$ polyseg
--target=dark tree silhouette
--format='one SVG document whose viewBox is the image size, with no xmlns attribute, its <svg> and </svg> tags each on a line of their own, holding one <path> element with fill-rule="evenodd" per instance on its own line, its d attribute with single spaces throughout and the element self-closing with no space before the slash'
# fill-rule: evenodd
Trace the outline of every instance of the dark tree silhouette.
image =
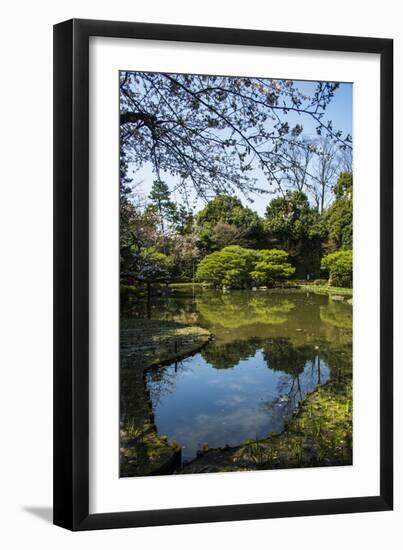
<svg viewBox="0 0 403 550">
<path fill-rule="evenodd" d="M 331 82 L 318 82 L 313 97 L 307 97 L 296 88 L 291 80 L 278 80 L 254 78 L 132 72 L 122 71 L 120 75 L 120 98 L 121 150 L 138 169 L 147 162 L 152 164 L 159 180 L 163 172 L 178 176 L 178 186 L 184 189 L 191 183 L 199 197 L 205 198 L 222 193 L 232 193 L 236 190 L 243 192 L 246 196 L 252 192 L 269 192 L 269 185 L 282 190 L 282 174 L 289 161 L 285 153 L 286 148 L 294 145 L 299 148 L 301 141 L 297 139 L 303 130 L 302 124 L 305 117 L 315 120 L 317 134 L 329 137 L 341 147 L 350 147 L 350 136 L 343 136 L 342 132 L 334 129 L 331 122 L 324 119 L 325 111 L 339 85 Z M 291 127 L 286 117 L 291 112 L 301 116 L 301 122 Z M 257 169 L 263 173 L 268 184 L 264 189 L 257 186 Z"/>
</svg>

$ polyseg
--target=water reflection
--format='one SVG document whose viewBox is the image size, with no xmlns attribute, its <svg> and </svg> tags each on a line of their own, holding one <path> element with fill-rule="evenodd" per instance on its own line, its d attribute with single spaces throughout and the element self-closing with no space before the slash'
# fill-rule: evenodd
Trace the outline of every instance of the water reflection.
<svg viewBox="0 0 403 550">
<path fill-rule="evenodd" d="M 259 341 L 237 344 L 233 343 L 230 355 L 224 357 L 206 350 L 178 363 L 148 371 L 147 379 L 154 410 L 156 424 L 160 432 L 177 441 L 183 447 L 182 456 L 185 461 L 195 457 L 198 449 L 205 444 L 211 447 L 238 444 L 247 439 L 264 437 L 283 429 L 285 420 L 290 417 L 299 401 L 319 383 L 325 383 L 329 378 L 331 370 L 315 348 L 307 346 L 294 347 L 286 340 L 265 342 Z"/>
<path fill-rule="evenodd" d="M 240 341 L 236 343 L 232 342 L 222 342 L 218 340 L 212 342 L 201 350 L 201 355 L 209 365 L 217 369 L 226 369 L 233 368 L 242 360 L 246 360 L 254 356 L 258 348 L 262 343 L 255 340 Z"/>
<path fill-rule="evenodd" d="M 344 302 L 334 302 L 326 295 L 296 292 L 281 292 L 277 293 L 260 291 L 255 292 L 243 291 L 235 291 L 225 294 L 217 291 L 198 289 L 195 294 L 177 291 L 154 297 L 150 313 L 151 319 L 172 320 L 182 323 L 202 325 L 212 331 L 217 339 L 222 341 L 247 340 L 257 338 L 287 337 L 298 343 L 304 342 L 307 335 L 316 338 L 318 334 L 333 341 L 343 335 L 343 331 L 351 331 L 352 307 Z M 146 306 L 144 302 L 139 302 L 131 316 L 146 317 Z"/>
<path fill-rule="evenodd" d="M 342 381 L 345 376 L 351 377 L 352 307 L 343 301 L 334 302 L 326 295 L 306 294 L 299 292 L 258 292 L 240 291 L 226 294 L 198 289 L 194 294 L 177 292 L 155 297 L 150 312 L 151 318 L 177 321 L 186 324 L 195 324 L 205 327 L 214 335 L 214 339 L 193 356 L 167 366 L 148 370 L 146 377 L 158 432 L 179 443 L 183 448 L 182 456 L 186 460 L 191 460 L 202 445 L 207 444 L 211 447 L 238 444 L 248 439 L 260 438 L 281 431 L 300 401 L 319 384 L 326 383 L 329 379 Z M 132 370 L 127 369 L 126 375 L 121 377 L 121 419 L 135 416 L 139 404 L 132 396 Z M 145 305 L 137 304 L 137 312 L 140 317 L 147 315 Z"/>
<path fill-rule="evenodd" d="M 248 326 L 257 324 L 274 325 L 282 324 L 286 322 L 288 314 L 295 309 L 295 303 L 289 299 L 273 294 L 269 295 L 261 292 L 249 293 L 249 300 L 245 300 L 242 291 L 227 294 L 211 293 L 204 293 L 196 300 L 196 307 L 204 321 L 210 325 L 219 325 L 224 328 L 237 329 Z"/>
<path fill-rule="evenodd" d="M 338 328 L 345 329 L 352 329 L 352 309 L 349 305 L 344 302 L 339 302 L 331 301 L 326 305 L 320 307 L 320 317 L 322 321 Z"/>
</svg>

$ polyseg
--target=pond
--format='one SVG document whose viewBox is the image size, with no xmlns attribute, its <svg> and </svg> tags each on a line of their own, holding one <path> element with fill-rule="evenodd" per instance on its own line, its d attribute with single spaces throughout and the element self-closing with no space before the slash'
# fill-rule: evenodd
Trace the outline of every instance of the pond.
<svg viewBox="0 0 403 550">
<path fill-rule="evenodd" d="M 237 291 L 226 293 L 197 289 L 183 291 L 178 291 L 155 298 L 148 317 L 202 326 L 213 334 L 213 340 L 205 345 L 199 352 L 178 362 L 146 370 L 146 379 L 158 433 L 176 441 L 182 449 L 182 460 L 186 462 L 195 458 L 199 449 L 237 445 L 247 440 L 260 439 L 282 431 L 301 401 L 320 384 L 325 384 L 331 377 L 340 377 L 351 365 L 352 307 L 343 299 L 335 301 L 330 296 L 298 291 Z"/>
</svg>

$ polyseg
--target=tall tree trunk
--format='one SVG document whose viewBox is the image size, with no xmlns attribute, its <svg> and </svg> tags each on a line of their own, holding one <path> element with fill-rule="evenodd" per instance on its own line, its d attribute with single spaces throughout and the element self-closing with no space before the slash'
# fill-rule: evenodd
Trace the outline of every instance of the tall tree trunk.
<svg viewBox="0 0 403 550">
<path fill-rule="evenodd" d="M 321 199 L 320 210 L 320 214 L 322 214 L 324 209 L 325 191 L 325 182 L 326 181 L 322 180 L 321 187 Z"/>
</svg>

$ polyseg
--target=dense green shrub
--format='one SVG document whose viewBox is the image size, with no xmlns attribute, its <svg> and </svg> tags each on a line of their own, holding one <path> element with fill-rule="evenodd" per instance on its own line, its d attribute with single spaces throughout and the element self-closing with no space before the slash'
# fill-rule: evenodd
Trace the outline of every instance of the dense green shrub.
<svg viewBox="0 0 403 550">
<path fill-rule="evenodd" d="M 257 251 L 257 256 L 258 260 L 255 264 L 254 269 L 250 274 L 253 280 L 259 285 L 263 285 L 272 286 L 275 282 L 283 280 L 294 274 L 295 270 L 287 261 L 288 259 L 288 254 L 282 250 L 273 249 L 271 250 L 261 250 Z"/>
<path fill-rule="evenodd" d="M 352 250 L 347 250 L 345 251 L 339 251 L 329 254 L 322 259 L 321 265 L 322 271 L 329 273 L 329 284 L 333 286 L 339 286 L 352 287 L 353 265 Z"/>
<path fill-rule="evenodd" d="M 235 288 L 241 288 L 248 285 L 250 281 L 249 273 L 253 267 L 256 257 L 256 251 L 246 249 L 236 245 L 232 245 L 212 253 L 207 256 L 199 263 L 196 274 L 196 279 L 201 282 L 206 282 L 215 287 L 226 285 Z"/>
<path fill-rule="evenodd" d="M 198 267 L 196 275 L 197 281 L 206 282 L 217 288 L 224 285 L 233 288 L 245 288 L 253 284 L 262 285 L 272 285 L 277 281 L 281 281 L 293 274 L 295 270 L 288 262 L 288 256 L 286 252 L 279 250 L 251 250 L 234 245 L 226 247 L 207 256 L 201 261 Z"/>
</svg>

